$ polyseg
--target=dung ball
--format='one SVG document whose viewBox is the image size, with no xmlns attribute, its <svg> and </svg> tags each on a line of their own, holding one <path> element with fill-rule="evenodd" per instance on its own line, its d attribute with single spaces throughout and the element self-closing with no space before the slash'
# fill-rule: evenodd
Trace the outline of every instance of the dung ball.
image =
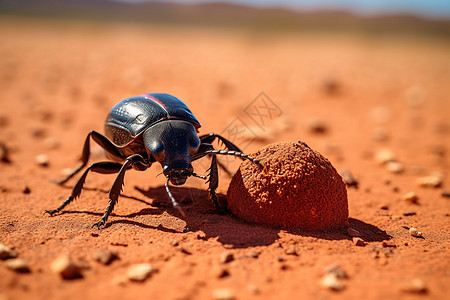
<svg viewBox="0 0 450 300">
<path fill-rule="evenodd" d="M 260 161 L 264 168 L 248 160 L 244 161 L 230 183 L 227 194 L 228 200 L 228 209 L 237 217 L 249 223 L 259 224 L 287 228 L 294 228 L 307 231 L 321 231 L 348 227 L 348 204 L 346 187 L 341 177 L 329 161 L 318 152 L 313 150 L 305 143 L 300 142 L 287 142 L 271 144 L 250 155 Z"/>
</svg>

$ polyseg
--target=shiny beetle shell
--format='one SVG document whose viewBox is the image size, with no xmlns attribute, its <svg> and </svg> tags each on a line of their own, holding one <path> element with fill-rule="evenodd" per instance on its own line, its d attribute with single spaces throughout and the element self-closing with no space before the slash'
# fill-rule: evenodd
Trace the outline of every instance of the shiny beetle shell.
<svg viewBox="0 0 450 300">
<path fill-rule="evenodd" d="M 182 101 L 175 97 L 168 94 L 160 93 L 151 93 L 125 99 L 115 105 L 107 116 L 105 124 L 105 134 L 113 143 L 119 147 L 125 147 L 131 144 L 149 127 L 160 121 L 171 119 L 179 119 L 192 123 L 197 129 L 201 127 L 200 123 L 195 117 L 190 110 Z"/>
</svg>

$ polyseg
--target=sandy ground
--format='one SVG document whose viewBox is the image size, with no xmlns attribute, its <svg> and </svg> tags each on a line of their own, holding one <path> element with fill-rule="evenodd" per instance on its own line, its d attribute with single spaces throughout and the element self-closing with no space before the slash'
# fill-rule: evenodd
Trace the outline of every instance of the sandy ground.
<svg viewBox="0 0 450 300">
<path fill-rule="evenodd" d="M 0 141 L 8 148 L 10 162 L 0 162 L 0 242 L 15 250 L 29 266 L 30 273 L 18 273 L 7 268 L 7 261 L 0 262 L 0 299 L 249 299 L 444 299 L 449 297 L 450 268 L 449 199 L 442 194 L 450 189 L 450 108 L 448 79 L 450 75 L 450 44 L 438 40 L 297 34 L 264 35 L 220 30 L 144 27 L 137 26 L 30 21 L 4 18 L 0 24 L 0 86 Z M 366 246 L 356 246 L 345 231 L 312 233 L 250 225 L 230 215 L 217 215 L 207 196 L 206 185 L 199 179 L 190 179 L 185 186 L 171 189 L 188 214 L 184 219 L 169 203 L 159 165 L 145 172 L 130 171 L 126 176 L 124 192 L 106 227 L 100 231 L 89 227 L 103 215 L 114 175 L 90 174 L 80 198 L 59 215 L 52 217 L 43 214 L 44 210 L 55 208 L 69 195 L 75 179 L 60 187 L 49 180 L 61 176 L 63 168 L 76 166 L 85 136 L 91 129 L 103 131 L 103 121 L 108 110 L 121 99 L 145 92 L 167 92 L 185 101 L 202 124 L 201 133 L 220 132 L 250 153 L 272 142 L 302 140 L 327 157 L 337 169 L 349 169 L 359 182 L 358 188 L 348 188 L 350 225 L 361 233 Z M 82 279 L 64 280 L 49 267 L 60 254 L 69 254 L 82 269 Z M 349 277 L 339 280 L 343 287 L 341 291 L 333 291 L 320 285 L 326 268 L 336 263 Z M 130 265 L 147 262 L 159 270 L 143 283 L 130 282 L 126 275 Z M 382 150 L 390 150 L 404 170 L 396 173 L 377 162 L 376 155 Z M 107 266 L 95 261 L 94 254 L 100 249 L 116 250 L 120 258 Z M 416 180 L 439 171 L 443 179 L 438 188 L 420 187 Z M 223 202 L 231 178 L 222 171 L 218 191 Z M 417 194 L 419 203 L 413 204 L 401 198 L 409 191 Z M 403 226 L 419 228 L 424 238 L 412 237 Z M 93 147 L 92 161 L 104 160 L 101 149 Z M 37 165 L 36 158 L 40 154 L 48 155 L 48 166 Z M 193 166 L 201 175 L 207 165 L 206 159 Z M 224 161 L 235 172 L 240 162 Z M 263 115 L 251 115 L 257 107 Z"/>
</svg>

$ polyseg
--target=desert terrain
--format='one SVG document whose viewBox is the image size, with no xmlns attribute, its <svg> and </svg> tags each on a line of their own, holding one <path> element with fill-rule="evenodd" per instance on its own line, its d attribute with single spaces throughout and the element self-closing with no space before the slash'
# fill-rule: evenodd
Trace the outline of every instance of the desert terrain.
<svg viewBox="0 0 450 300">
<path fill-rule="evenodd" d="M 7 151 L 0 164 L 0 243 L 14 250 L 27 266 L 20 273 L 8 267 L 9 259 L 0 261 L 0 299 L 253 299 L 448 299 L 450 276 L 450 100 L 450 44 L 448 39 L 430 36 L 367 36 L 350 33 L 274 32 L 241 31 L 235 28 L 220 28 L 144 25 L 128 23 L 68 21 L 10 17 L 0 19 L 0 141 Z M 271 143 L 301 140 L 328 158 L 337 170 L 349 170 L 359 184 L 347 188 L 351 228 L 358 231 L 363 242 L 356 243 L 346 231 L 310 232 L 248 224 L 230 214 L 219 216 L 210 202 L 203 179 L 190 178 L 184 186 L 170 188 L 186 212 L 185 218 L 171 206 L 164 187 L 165 180 L 158 164 L 144 172 L 130 171 L 126 174 L 123 195 L 105 227 L 101 231 L 91 227 L 103 214 L 114 175 L 90 174 L 80 197 L 59 214 L 49 217 L 43 211 L 55 208 L 69 195 L 76 178 L 61 186 L 50 181 L 63 175 L 63 169 L 77 166 L 85 137 L 91 129 L 102 133 L 106 114 L 115 103 L 125 98 L 151 92 L 169 93 L 183 100 L 201 123 L 200 134 L 214 132 L 230 139 L 249 154 Z M 65 280 L 52 269 L 52 263 L 62 255 L 69 255 L 78 268 L 79 278 Z M 130 281 L 127 274 L 130 266 L 149 262 L 154 272 L 143 282 Z M 323 278 L 335 265 L 339 266 L 338 286 L 333 289 L 323 284 Z M 219 198 L 224 204 L 231 176 L 220 170 Z M 96 258 L 102 249 L 116 253 L 118 258 L 109 264 L 98 262 Z M 91 162 L 105 160 L 102 150 L 92 142 Z M 204 174 L 209 162 L 207 158 L 194 163 L 196 173 Z M 221 158 L 233 174 L 241 163 L 236 159 Z M 430 174 L 438 182 L 432 187 L 420 183 Z M 410 226 L 422 232 L 422 237 L 413 237 L 409 231 Z M 404 198 L 411 191 L 417 196 Z"/>
</svg>

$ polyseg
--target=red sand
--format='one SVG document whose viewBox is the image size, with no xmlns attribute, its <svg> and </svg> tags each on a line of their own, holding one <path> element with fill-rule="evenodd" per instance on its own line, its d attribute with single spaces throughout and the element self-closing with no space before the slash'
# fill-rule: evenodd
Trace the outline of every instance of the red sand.
<svg viewBox="0 0 450 300">
<path fill-rule="evenodd" d="M 135 27 L 124 25 L 91 24 L 13 20 L 2 17 L 0 21 L 0 85 L 0 139 L 9 149 L 10 163 L 0 162 L 0 242 L 15 249 L 31 268 L 31 274 L 20 274 L 12 271 L 0 260 L 0 299 L 123 299 L 140 298 L 163 299 L 211 299 L 217 289 L 225 289 L 237 299 L 449 299 L 450 253 L 449 199 L 440 195 L 450 188 L 450 158 L 449 43 L 431 39 L 415 40 L 400 36 L 393 39 L 356 37 L 352 36 L 292 34 L 257 36 L 246 33 L 173 28 Z M 59 177 L 62 169 L 76 166 L 88 130 L 102 131 L 105 114 L 120 99 L 146 92 L 167 92 L 184 100 L 202 124 L 201 133 L 215 132 L 224 134 L 249 153 L 275 142 L 301 140 L 327 157 L 337 169 L 349 169 L 359 181 L 359 189 L 348 188 L 349 225 L 360 232 L 367 245 L 359 248 L 345 232 L 312 233 L 250 225 L 230 215 L 218 215 L 208 198 L 204 181 L 190 178 L 187 185 L 171 189 L 181 202 L 187 215 L 184 219 L 169 204 L 160 167 L 156 166 L 145 172 L 130 171 L 126 174 L 124 190 L 106 228 L 100 231 L 89 227 L 103 215 L 114 175 L 90 174 L 80 198 L 69 206 L 66 212 L 51 218 L 43 210 L 53 208 L 69 195 L 76 179 L 61 187 L 50 182 L 51 178 Z M 279 106 L 281 112 L 266 120 L 262 128 L 243 111 L 262 91 Z M 69 253 L 74 261 L 83 266 L 83 278 L 64 282 L 49 266 L 61 253 Z M 341 280 L 345 288 L 338 293 L 325 289 L 319 285 L 325 268 L 333 264 L 341 265 L 350 278 Z M 122 281 L 130 266 L 139 263 L 150 263 L 159 270 L 143 283 Z M 404 173 L 394 174 L 376 162 L 374 156 L 380 149 L 389 149 L 404 166 Z M 416 184 L 416 179 L 436 171 L 445 176 L 440 188 L 424 188 Z M 103 248 L 118 251 L 119 259 L 106 266 L 97 262 L 93 255 Z M 244 132 L 248 137 L 257 136 L 251 143 L 239 136 L 233 138 L 230 124 L 242 125 L 242 121 L 253 129 Z M 419 278 L 429 291 L 418 295 L 402 290 Z M 230 177 L 220 170 L 219 198 L 224 201 Z M 311 131 L 309 125 L 311 118 L 323 120 L 326 131 Z M 34 158 L 43 153 L 49 156 L 49 167 L 38 167 Z M 419 196 L 418 205 L 402 200 L 402 195 L 413 191 Z M 423 233 L 423 239 L 412 237 L 403 226 L 416 227 Z M 193 164 L 199 175 L 209 166 L 207 158 Z M 332 94 L 327 87 L 330 77 L 340 87 Z M 94 146 L 91 161 L 105 160 Z M 232 254 L 234 259 L 227 263 L 220 262 L 223 254 Z M 231 159 L 230 170 L 236 171 L 240 161 Z M 379 140 L 383 130 L 387 139 Z"/>
<path fill-rule="evenodd" d="M 228 207 L 233 214 L 246 221 L 251 223 L 313 231 L 336 229 L 348 226 L 348 208 L 346 187 L 341 177 L 327 159 L 302 142 L 286 142 L 271 144 L 251 155 L 267 167 L 265 171 L 250 161 L 243 162 L 231 182 L 227 193 Z"/>
</svg>

